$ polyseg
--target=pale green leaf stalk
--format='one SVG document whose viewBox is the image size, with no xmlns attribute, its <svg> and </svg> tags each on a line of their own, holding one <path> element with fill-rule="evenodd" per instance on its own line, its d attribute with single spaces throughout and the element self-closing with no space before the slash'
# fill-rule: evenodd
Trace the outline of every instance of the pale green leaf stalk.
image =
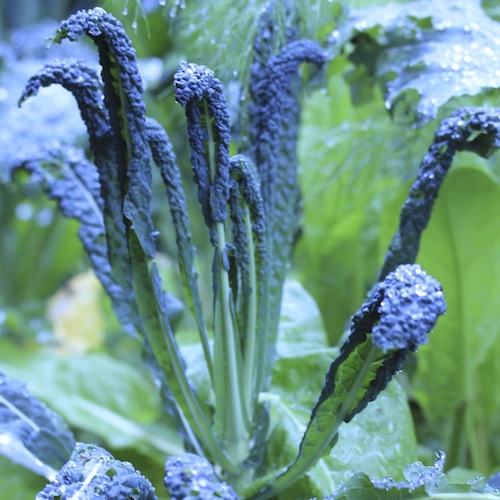
<svg viewBox="0 0 500 500">
<path fill-rule="evenodd" d="M 215 299 L 215 308 L 214 349 L 216 366 L 223 368 L 215 371 L 215 387 L 217 406 L 214 425 L 218 432 L 222 432 L 223 438 L 228 455 L 235 463 L 239 464 L 248 456 L 249 420 L 244 403 L 246 399 L 243 393 L 244 388 L 242 383 L 243 369 L 240 340 L 234 314 L 234 307 L 232 294 L 229 283 L 227 256 L 227 245 L 225 227 L 223 222 L 215 222 L 216 241 L 215 252 L 215 265 L 214 288 L 217 292 Z M 204 114 L 208 137 L 208 157 L 211 182 L 215 182 L 217 168 L 215 151 L 216 145 L 211 124 L 212 120 L 206 102 L 204 102 Z"/>
</svg>

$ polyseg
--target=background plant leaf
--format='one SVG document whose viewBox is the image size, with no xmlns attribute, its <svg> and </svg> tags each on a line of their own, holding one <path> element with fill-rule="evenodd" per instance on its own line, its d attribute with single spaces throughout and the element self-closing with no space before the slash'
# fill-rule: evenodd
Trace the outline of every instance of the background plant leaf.
<svg viewBox="0 0 500 500">
<path fill-rule="evenodd" d="M 372 95 L 371 84 L 376 83 L 383 88 L 387 107 L 394 115 L 419 126 L 436 117 L 440 107 L 453 97 L 479 94 L 485 89 L 497 89 L 500 85 L 500 73 L 498 69 L 498 39 L 500 35 L 500 24 L 485 14 L 479 0 L 464 2 L 457 0 L 445 0 L 437 2 L 430 0 L 418 0 L 411 2 L 371 7 L 352 11 L 349 19 L 333 36 L 333 40 L 345 44 L 348 40 L 353 46 L 348 58 L 355 63 L 355 68 L 346 75 L 351 85 L 353 100 L 361 102 Z"/>
<path fill-rule="evenodd" d="M 380 212 L 385 203 L 402 184 L 416 173 L 420 161 L 430 142 L 434 131 L 432 127 L 413 129 L 401 127 L 389 118 L 383 106 L 383 100 L 378 91 L 373 101 L 362 106 L 353 106 L 349 98 L 349 87 L 339 74 L 349 66 L 346 61 L 339 57 L 330 64 L 327 86 L 314 92 L 305 100 L 299 144 L 299 163 L 304 166 L 300 172 L 302 191 L 302 210 L 301 233 L 294 255 L 294 268 L 301 280 L 319 305 L 327 331 L 330 345 L 336 345 L 348 323 L 349 317 L 356 312 L 376 278 L 380 261 L 378 242 Z"/>
</svg>

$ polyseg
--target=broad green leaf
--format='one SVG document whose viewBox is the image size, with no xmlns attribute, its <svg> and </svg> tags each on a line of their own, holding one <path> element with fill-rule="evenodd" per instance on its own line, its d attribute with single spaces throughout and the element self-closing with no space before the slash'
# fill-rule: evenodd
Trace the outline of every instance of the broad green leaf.
<svg viewBox="0 0 500 500">
<path fill-rule="evenodd" d="M 11 375 L 27 382 L 32 393 L 62 415 L 67 422 L 73 426 L 97 435 L 113 448 L 133 448 L 156 457 L 161 463 L 166 454 L 177 453 L 183 449 L 180 439 L 168 423 L 161 427 L 156 425 L 160 410 L 156 389 L 150 380 L 142 373 L 129 364 L 116 360 L 105 354 L 90 354 L 75 356 L 62 356 L 52 351 L 25 352 L 4 343 L 0 357 L 0 367 Z"/>
<path fill-rule="evenodd" d="M 401 479 L 404 467 L 416 458 L 416 443 L 411 415 L 408 406 L 405 393 L 397 381 L 393 381 L 377 400 L 369 405 L 348 424 L 344 424 L 340 429 L 338 442 L 330 454 L 322 459 L 291 487 L 278 495 L 279 500 L 285 500 L 310 497 L 314 495 L 320 498 L 333 493 L 357 471 L 363 471 L 378 479 L 389 476 Z M 294 402 L 292 398 L 280 397 L 271 401 L 274 429 L 268 448 L 268 462 L 274 466 L 283 466 L 295 457 L 300 441 L 300 437 L 309 420 L 309 412 Z M 308 378 L 313 372 L 313 354 L 308 365 Z M 321 356 L 316 355 L 316 366 L 322 367 Z M 302 363 L 305 359 L 297 358 L 297 364 Z M 313 393 L 310 387 L 309 396 Z"/>
<path fill-rule="evenodd" d="M 310 348 L 323 349 L 327 346 L 327 340 L 319 308 L 312 297 L 301 284 L 299 281 L 289 279 L 284 282 L 283 298 L 281 306 L 280 314 L 278 338 L 278 358 L 294 357 L 299 354 L 297 347 L 300 345 L 306 345 Z"/>
<path fill-rule="evenodd" d="M 61 417 L 31 395 L 24 384 L 7 376 L 0 372 L 0 454 L 47 478 L 52 478 L 56 472 L 68 459 L 75 442 L 73 435 Z"/>
<path fill-rule="evenodd" d="M 296 446 L 288 450 L 295 454 L 300 442 L 301 435 L 305 429 L 310 412 L 321 389 L 324 381 L 324 375 L 331 362 L 338 354 L 338 349 L 328 347 L 320 313 L 316 303 L 298 281 L 286 280 L 284 287 L 284 292 L 281 311 L 278 341 L 276 348 L 277 358 L 273 366 L 272 390 L 271 400 L 278 394 L 279 400 L 293 411 L 301 413 L 301 433 L 297 433 L 297 427 L 290 433 Z M 285 459 L 280 461 L 274 465 L 285 465 L 291 458 L 287 452 Z"/>
<path fill-rule="evenodd" d="M 363 473 L 356 473 L 353 477 L 348 480 L 335 495 L 328 497 L 328 500 L 420 500 L 429 499 L 442 500 L 446 499 L 455 500 L 495 500 L 500 498 L 500 495 L 495 491 L 487 487 L 482 488 L 473 484 L 447 484 L 435 487 L 429 487 L 421 486 L 416 488 L 400 487 L 376 487 L 369 476 Z"/>
<path fill-rule="evenodd" d="M 466 427 L 463 431 L 472 450 L 473 466 L 486 473 L 489 464 L 491 433 L 495 426 L 494 417 L 500 409 L 500 397 L 496 389 L 500 381 L 500 374 L 497 361 L 500 350 L 500 330 L 496 297 L 500 294 L 500 221 L 495 215 L 500 212 L 500 186 L 484 173 L 470 169 L 461 169 L 451 173 L 450 178 L 446 180 L 434 211 L 429 227 L 424 235 L 418 261 L 441 281 L 448 304 L 448 312 L 439 323 L 429 345 L 421 349 L 415 384 L 415 394 L 430 419 L 452 415 L 462 403 L 466 409 Z"/>
<path fill-rule="evenodd" d="M 427 336 L 439 317 L 446 309 L 440 284 L 415 265 L 400 266 L 374 288 L 351 321 L 351 333 L 343 344 L 338 355 L 328 368 L 322 390 L 313 408 L 295 460 L 281 473 L 267 484 L 258 494 L 259 500 L 268 499 L 290 487 L 334 447 L 338 439 L 340 424 L 349 422 L 383 391 L 396 372 L 402 369 L 409 351 L 414 351 L 427 340 Z"/>
<path fill-rule="evenodd" d="M 397 116 L 409 116 L 415 125 L 421 125 L 436 117 L 440 107 L 453 97 L 466 95 L 473 96 L 487 89 L 494 89 L 500 87 L 500 73 L 497 69 L 497 41 L 500 34 L 500 25 L 484 13 L 479 0 L 462 1 L 458 0 L 444 0 L 437 2 L 430 0 L 416 0 L 400 4 L 391 4 L 356 10 L 351 13 L 351 19 L 334 34 L 343 44 L 348 40 L 355 45 L 349 57 L 357 66 L 348 77 L 354 89 L 362 88 L 369 92 L 370 81 L 374 81 L 383 87 L 387 106 Z"/>
<path fill-rule="evenodd" d="M 413 422 L 405 393 L 396 377 L 380 395 L 349 423 L 341 426 L 339 439 L 329 457 L 324 459 L 330 469 L 340 472 L 336 478 L 337 485 L 344 481 L 355 471 L 363 471 L 379 479 L 388 476 L 401 479 L 404 467 L 416 459 L 416 440 L 413 427 Z"/>
</svg>

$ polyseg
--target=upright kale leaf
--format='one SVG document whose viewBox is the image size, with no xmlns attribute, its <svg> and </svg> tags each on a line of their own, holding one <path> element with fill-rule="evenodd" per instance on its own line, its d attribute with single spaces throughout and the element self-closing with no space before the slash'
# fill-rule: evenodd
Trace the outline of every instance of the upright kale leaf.
<svg viewBox="0 0 500 500">
<path fill-rule="evenodd" d="M 112 186 L 121 189 L 123 197 L 123 214 L 129 225 L 133 225 L 142 248 L 149 257 L 153 257 L 155 252 L 154 238 L 155 234 L 151 218 L 151 157 L 148 147 L 145 123 L 145 105 L 142 98 L 143 86 L 136 62 L 135 51 L 120 22 L 100 8 L 87 11 L 80 11 L 61 23 L 60 28 L 54 38 L 54 42 L 59 43 L 65 38 L 74 41 L 85 35 L 92 39 L 98 47 L 104 88 L 104 97 L 114 138 L 114 150 L 117 158 L 120 186 Z"/>
</svg>

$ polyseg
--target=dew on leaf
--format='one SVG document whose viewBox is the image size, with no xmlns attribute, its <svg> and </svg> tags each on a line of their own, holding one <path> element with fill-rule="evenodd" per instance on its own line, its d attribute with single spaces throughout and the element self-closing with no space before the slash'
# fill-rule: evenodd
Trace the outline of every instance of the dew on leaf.
<svg viewBox="0 0 500 500">
<path fill-rule="evenodd" d="M 24 203 L 24 202 L 17 205 L 15 210 L 15 214 L 18 219 L 26 221 L 32 219 L 34 215 L 34 208 L 28 203 Z"/>
</svg>

